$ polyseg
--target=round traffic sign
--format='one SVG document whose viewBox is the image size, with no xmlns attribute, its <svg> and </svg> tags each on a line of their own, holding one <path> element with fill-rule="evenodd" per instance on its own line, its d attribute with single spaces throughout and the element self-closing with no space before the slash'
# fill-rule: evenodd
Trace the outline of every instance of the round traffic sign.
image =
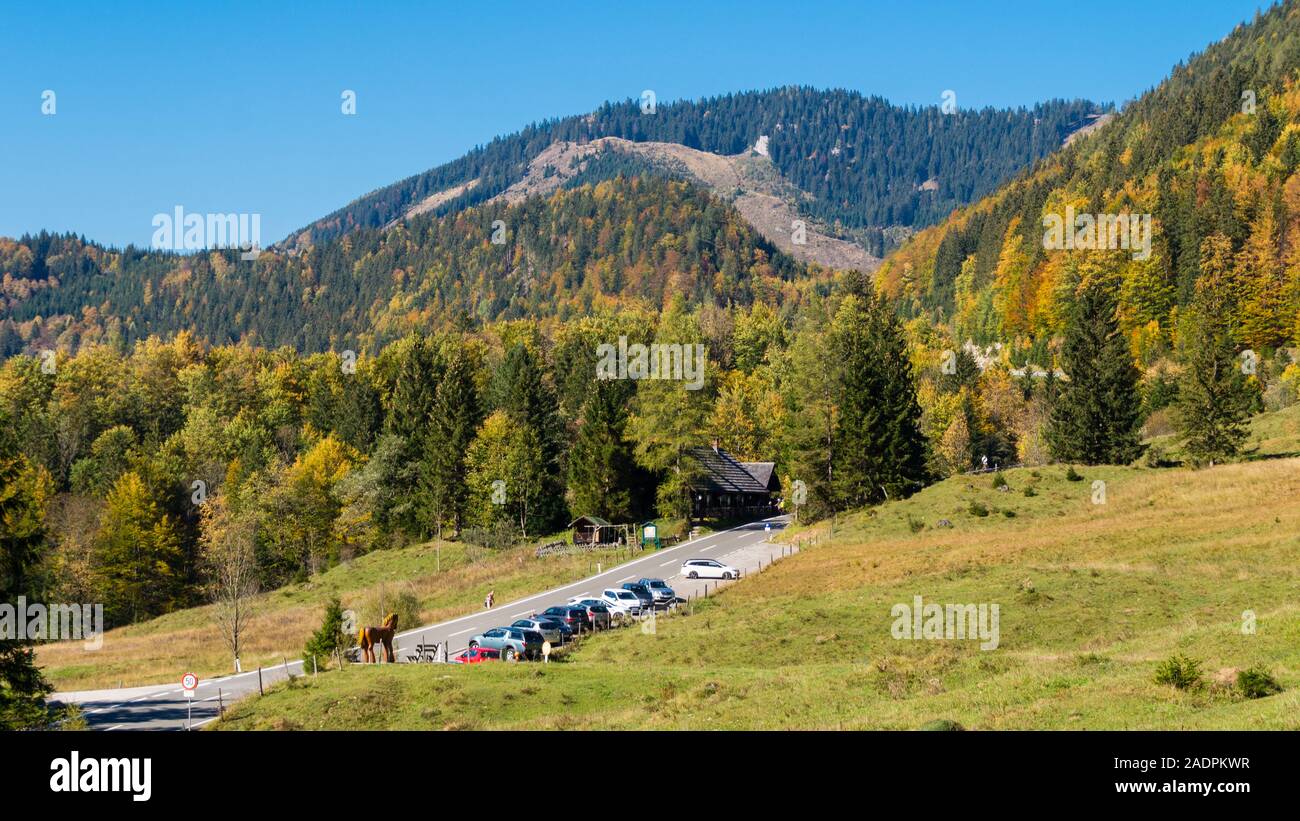
<svg viewBox="0 0 1300 821">
<path fill-rule="evenodd" d="M 192 690 L 196 688 L 198 681 L 197 677 L 192 673 L 186 673 L 182 678 L 181 682 L 184 689 L 188 690 Z"/>
</svg>

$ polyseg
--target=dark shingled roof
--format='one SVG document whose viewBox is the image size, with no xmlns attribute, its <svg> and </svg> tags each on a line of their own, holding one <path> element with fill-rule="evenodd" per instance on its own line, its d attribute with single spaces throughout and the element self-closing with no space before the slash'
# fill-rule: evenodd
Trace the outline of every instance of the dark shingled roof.
<svg viewBox="0 0 1300 821">
<path fill-rule="evenodd" d="M 765 488 L 770 488 L 773 476 L 775 466 L 775 462 L 742 462 L 741 465 L 753 476 L 755 480 Z"/>
<path fill-rule="evenodd" d="M 687 449 L 687 453 L 700 465 L 703 474 L 700 480 L 704 485 L 698 489 L 724 493 L 743 493 L 764 494 L 768 492 L 766 485 L 761 483 L 740 463 L 724 450 L 715 450 L 710 447 L 694 447 Z"/>
</svg>

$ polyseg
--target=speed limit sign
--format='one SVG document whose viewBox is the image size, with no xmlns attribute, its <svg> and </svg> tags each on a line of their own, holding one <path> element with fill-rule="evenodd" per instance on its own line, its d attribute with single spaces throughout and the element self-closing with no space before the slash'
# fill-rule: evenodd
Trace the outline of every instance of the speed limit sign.
<svg viewBox="0 0 1300 821">
<path fill-rule="evenodd" d="M 196 676 L 192 673 L 185 673 L 182 678 L 181 683 L 187 697 L 192 697 L 197 686 L 198 680 Z"/>
</svg>

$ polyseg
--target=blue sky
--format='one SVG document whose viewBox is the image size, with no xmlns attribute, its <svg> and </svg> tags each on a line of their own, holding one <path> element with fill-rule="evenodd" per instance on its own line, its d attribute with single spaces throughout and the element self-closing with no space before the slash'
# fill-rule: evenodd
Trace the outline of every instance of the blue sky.
<svg viewBox="0 0 1300 821">
<path fill-rule="evenodd" d="M 1173 65 L 1253 16 L 1258 0 L 1092 0 L 1081 8 L 1060 2 L 758 2 L 657 2 L 651 11 L 631 3 L 542 3 L 264 2 L 30 3 L 0 11 L 0 190 L 0 235 L 68 229 L 107 244 L 149 243 L 154 215 L 181 205 L 189 212 L 261 213 L 263 242 L 270 242 L 369 191 L 451 159 L 480 143 L 539 119 L 588 111 L 607 99 L 626 99 L 652 88 L 665 101 L 788 84 L 851 88 L 907 104 L 938 104 L 944 89 L 954 89 L 960 107 L 1029 105 L 1054 96 L 1123 102 L 1160 81 Z M 357 92 L 357 116 L 343 116 L 339 97 L 346 88 Z M 42 91 L 55 91 L 56 114 L 41 115 Z"/>
</svg>

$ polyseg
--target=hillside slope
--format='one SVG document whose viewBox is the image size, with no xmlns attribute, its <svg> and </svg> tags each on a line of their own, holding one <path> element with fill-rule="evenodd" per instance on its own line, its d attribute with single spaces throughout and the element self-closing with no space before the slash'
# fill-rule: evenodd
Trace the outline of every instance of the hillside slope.
<svg viewBox="0 0 1300 821">
<path fill-rule="evenodd" d="M 515 134 L 500 137 L 454 161 L 371 192 L 291 235 L 280 250 L 300 249 L 358 228 L 383 226 L 420 207 L 446 214 L 496 197 L 525 178 L 539 156 L 563 143 L 585 144 L 608 136 L 634 142 L 662 142 L 723 156 L 740 154 L 765 137 L 774 166 L 789 185 L 808 194 L 798 209 L 807 216 L 870 232 L 863 237 L 876 256 L 885 252 L 885 228 L 923 226 L 943 217 L 954 207 L 975 200 L 1028 165 L 1050 153 L 1101 108 L 1087 101 L 1050 101 L 1030 109 L 941 112 L 937 106 L 921 108 L 894 106 L 882 99 L 844 90 L 785 87 L 643 108 L 641 101 L 609 102 L 593 112 L 533 124 Z"/>
<path fill-rule="evenodd" d="M 840 519 L 833 532 L 819 524 L 820 542 L 703 602 L 688 616 L 660 619 L 653 634 L 625 630 L 598 637 L 561 665 L 482 665 L 432 674 L 427 667 L 355 668 L 305 681 L 238 706 L 225 728 L 916 728 L 936 719 L 952 719 L 969 728 L 1135 729 L 1140 728 L 1300 728 L 1300 609 L 1293 596 L 1300 558 L 1300 460 L 1291 456 L 1204 469 L 1088 468 L 1082 481 L 1068 481 L 1064 466 L 1008 471 L 1008 492 L 997 491 L 989 476 L 956 476 L 906 500 Z M 912 604 L 916 595 L 928 603 L 999 604 L 1000 634 L 997 649 L 981 650 L 977 640 L 898 640 L 891 635 L 894 604 Z M 1257 436 L 1274 453 L 1295 452 L 1300 441 L 1300 414 L 1293 410 L 1256 419 Z M 1153 682 L 1157 664 L 1177 652 L 1202 662 L 1207 685 L 1186 692 Z M 1253 701 L 1212 680 L 1255 665 L 1270 669 L 1285 691 Z M 1094 503 L 1097 480 L 1105 482 L 1105 504 Z M 1253 631 L 1243 630 L 1245 611 L 1254 614 Z"/>
<path fill-rule="evenodd" d="M 384 228 L 358 230 L 296 254 L 265 252 L 253 263 L 230 251 L 183 256 L 129 249 L 107 249 L 72 236 L 39 235 L 16 242 L 0 239 L 0 269 L 5 271 L 0 328 L 0 356 L 44 347 L 70 349 L 95 341 L 132 340 L 186 330 L 215 343 L 244 339 L 268 346 L 291 345 L 301 351 L 373 347 L 413 330 L 522 318 L 570 318 L 606 306 L 629 305 L 658 309 L 677 298 L 688 304 L 782 304 L 812 290 L 828 288 L 829 271 L 794 260 L 754 229 L 734 206 L 683 180 L 624 176 L 512 202 L 506 198 L 448 215 L 421 214 Z"/>
<path fill-rule="evenodd" d="M 1038 345 L 1037 357 L 1046 365 L 1042 341 L 1062 332 L 1079 281 L 1095 277 L 1116 283 L 1122 323 L 1138 357 L 1149 364 L 1175 347 L 1180 313 L 1193 298 L 1198 281 L 1212 275 L 1230 284 L 1234 333 L 1241 346 L 1266 351 L 1292 343 L 1300 330 L 1300 174 L 1300 4 L 1287 0 L 1197 54 L 1099 130 L 1080 139 L 993 194 L 917 235 L 881 268 L 878 282 L 913 315 L 925 315 L 951 322 L 955 338 L 986 343 L 999 340 Z M 1050 247 L 1052 220 L 1078 220 L 1065 231 L 1087 242 L 1087 220 L 1122 214 L 1150 218 L 1147 248 L 1116 248 L 1108 234 L 1101 249 L 1087 251 L 1085 245 Z"/>
</svg>

